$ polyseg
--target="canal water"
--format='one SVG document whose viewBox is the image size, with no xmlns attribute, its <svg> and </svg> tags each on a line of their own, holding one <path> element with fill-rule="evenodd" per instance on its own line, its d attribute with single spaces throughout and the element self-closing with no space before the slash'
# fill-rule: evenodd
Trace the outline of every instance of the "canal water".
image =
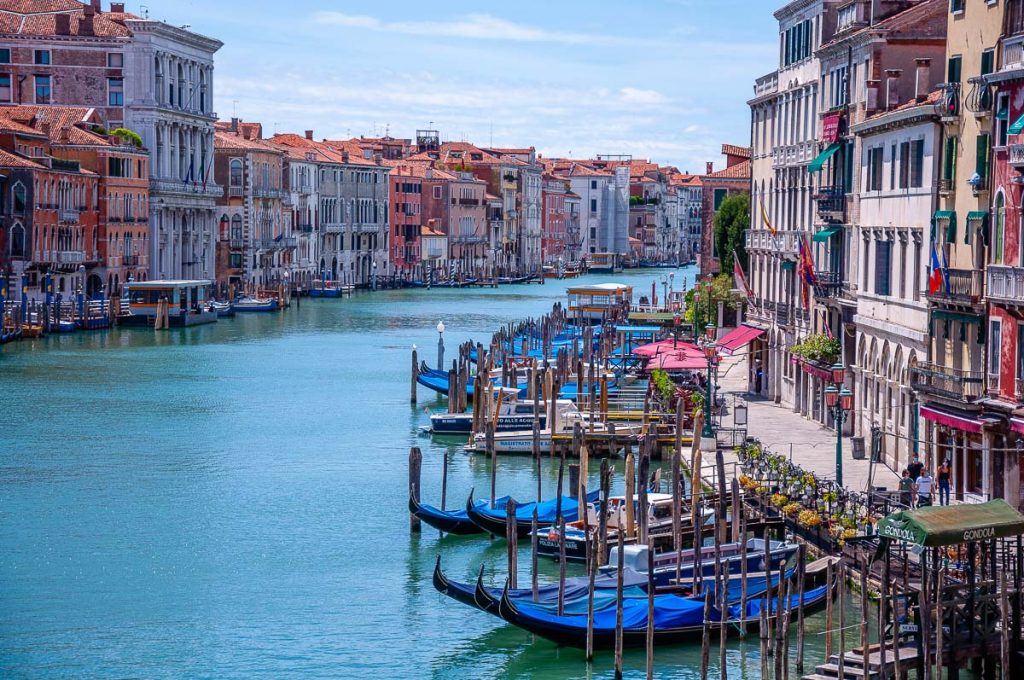
<svg viewBox="0 0 1024 680">
<path fill-rule="evenodd" d="M 438 320 L 444 320 L 449 351 L 468 337 L 486 342 L 496 326 L 550 309 L 569 281 L 498 289 L 377 292 L 342 300 L 308 300 L 280 314 L 242 316 L 205 327 L 159 332 L 131 329 L 69 335 L 6 345 L 0 356 L 0 678 L 113 677 L 272 678 L 558 678 L 611 676 L 612 656 L 603 652 L 589 670 L 578 650 L 562 649 L 438 595 L 429 581 L 437 554 L 453 578 L 471 580 L 482 563 L 495 584 L 504 580 L 504 541 L 408 532 L 407 457 L 410 445 L 424 447 L 423 499 L 438 503 L 443 456 L 449 455 L 448 507 L 461 504 L 474 486 L 482 497 L 489 491 L 488 460 L 418 435 L 430 409 L 444 405 L 421 387 L 419 407 L 409 406 L 410 351 L 414 343 L 428 362 L 435 363 Z M 536 492 L 532 462 L 526 457 L 500 459 L 498 491 L 529 499 Z M 690 678 L 699 676 L 700 645 L 657 650 L 658 677 Z M 757 639 L 729 643 L 730 677 L 757 678 L 760 666 Z M 646 271 L 579 281 L 622 280 L 648 291 L 664 272 Z M 821 657 L 820 619 L 811 622 L 809 660 Z M 557 466 L 544 462 L 545 495 L 553 495 Z M 643 674 L 644 653 L 628 653 L 630 676 Z M 695 277 L 692 268 L 676 272 L 675 286 Z M 554 578 L 558 570 L 545 562 L 544 577 Z"/>
</svg>

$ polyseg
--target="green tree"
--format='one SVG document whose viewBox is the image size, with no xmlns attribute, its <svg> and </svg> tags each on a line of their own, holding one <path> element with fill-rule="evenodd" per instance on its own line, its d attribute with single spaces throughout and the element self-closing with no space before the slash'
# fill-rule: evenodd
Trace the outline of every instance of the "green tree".
<svg viewBox="0 0 1024 680">
<path fill-rule="evenodd" d="M 734 252 L 745 272 L 748 265 L 748 258 L 745 249 L 745 234 L 750 224 L 750 195 L 746 192 L 731 194 L 724 199 L 714 217 L 714 238 L 721 266 L 720 272 L 732 272 L 733 268 Z"/>
<path fill-rule="evenodd" d="M 724 302 L 727 309 L 735 309 L 737 298 L 733 291 L 734 284 L 732 275 L 723 273 L 711 279 L 710 284 L 706 280 L 699 280 L 694 288 L 689 289 L 685 296 L 685 305 L 684 320 L 695 325 L 695 329 L 698 334 L 703 334 L 705 328 L 708 324 L 717 322 L 717 305 L 719 301 Z M 700 295 L 699 302 L 697 298 L 698 290 Z"/>
</svg>

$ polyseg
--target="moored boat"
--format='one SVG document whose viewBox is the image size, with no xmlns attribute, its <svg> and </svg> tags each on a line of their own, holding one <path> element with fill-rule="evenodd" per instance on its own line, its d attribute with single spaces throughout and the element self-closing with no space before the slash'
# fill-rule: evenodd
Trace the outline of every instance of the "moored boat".
<svg viewBox="0 0 1024 680">
<path fill-rule="evenodd" d="M 492 507 L 473 500 L 472 490 L 466 502 L 466 512 L 470 520 L 484 531 L 494 536 L 502 537 L 506 535 L 508 517 L 506 513 L 507 497 L 504 505 L 499 501 Z M 547 501 L 517 504 L 515 510 L 517 535 L 521 538 L 529 536 L 531 529 L 534 510 L 537 511 L 537 528 L 548 528 L 558 521 L 559 499 L 555 498 Z M 561 499 L 561 514 L 568 521 L 573 521 L 578 517 L 579 509 L 578 499 L 564 495 Z M 597 500 L 600 493 L 596 491 L 588 495 L 586 499 L 589 503 Z"/>
<path fill-rule="evenodd" d="M 271 298 L 260 298 L 244 297 L 234 301 L 232 304 L 235 311 L 240 313 L 261 312 L 273 312 L 278 310 L 278 300 Z"/>
<path fill-rule="evenodd" d="M 235 315 L 234 307 L 231 302 L 212 301 L 210 304 L 211 309 L 216 312 L 217 316 L 221 318 L 226 317 L 231 317 Z"/>
</svg>

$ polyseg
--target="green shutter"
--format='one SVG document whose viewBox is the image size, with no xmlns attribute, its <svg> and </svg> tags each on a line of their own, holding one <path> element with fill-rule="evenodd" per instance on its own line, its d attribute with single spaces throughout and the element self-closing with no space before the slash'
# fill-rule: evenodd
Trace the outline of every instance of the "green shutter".
<svg viewBox="0 0 1024 680">
<path fill-rule="evenodd" d="M 958 137 L 948 137 L 945 141 L 945 149 L 943 169 L 943 179 L 951 181 L 955 179 L 957 149 Z"/>
<path fill-rule="evenodd" d="M 994 50 L 990 49 L 984 51 L 982 54 L 980 75 L 984 76 L 993 72 L 994 66 Z"/>
<path fill-rule="evenodd" d="M 987 134 L 980 134 L 977 138 L 977 148 L 976 173 L 981 177 L 983 181 L 988 177 L 990 141 L 990 136 Z"/>
<path fill-rule="evenodd" d="M 961 56 L 954 56 L 949 58 L 948 62 L 947 77 L 947 83 L 959 83 L 961 79 L 961 63 L 962 61 Z"/>
<path fill-rule="evenodd" d="M 853 169 L 854 146 L 854 142 L 851 140 L 846 142 L 846 147 L 844 150 L 844 180 L 843 185 L 846 193 L 852 193 L 853 189 L 854 167 Z"/>
<path fill-rule="evenodd" d="M 782 271 L 795 271 L 795 262 L 790 261 L 786 260 L 782 262 L 781 267 Z"/>
</svg>

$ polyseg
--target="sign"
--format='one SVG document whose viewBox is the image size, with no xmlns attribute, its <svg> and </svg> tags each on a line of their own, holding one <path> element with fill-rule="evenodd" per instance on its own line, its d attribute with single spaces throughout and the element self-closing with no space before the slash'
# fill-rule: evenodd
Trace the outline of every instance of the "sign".
<svg viewBox="0 0 1024 680">
<path fill-rule="evenodd" d="M 835 143 L 838 139 L 841 116 L 837 112 L 836 114 L 830 114 L 824 117 L 822 123 L 822 141 L 830 144 Z"/>
<path fill-rule="evenodd" d="M 915 624 L 901 624 L 899 627 L 899 633 L 902 634 L 916 633 L 919 632 L 919 626 Z"/>
</svg>

